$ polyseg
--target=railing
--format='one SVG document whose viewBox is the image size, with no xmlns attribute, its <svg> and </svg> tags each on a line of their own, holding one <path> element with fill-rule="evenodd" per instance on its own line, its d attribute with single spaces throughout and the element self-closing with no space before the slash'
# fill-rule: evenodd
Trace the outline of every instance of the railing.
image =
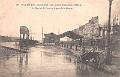
<svg viewBox="0 0 120 77">
<path fill-rule="evenodd" d="M 0 44 L 0 58 L 8 57 L 14 55 L 18 53 L 26 53 L 28 51 L 26 50 L 20 49 L 8 47 L 6 46 L 1 46 Z"/>
</svg>

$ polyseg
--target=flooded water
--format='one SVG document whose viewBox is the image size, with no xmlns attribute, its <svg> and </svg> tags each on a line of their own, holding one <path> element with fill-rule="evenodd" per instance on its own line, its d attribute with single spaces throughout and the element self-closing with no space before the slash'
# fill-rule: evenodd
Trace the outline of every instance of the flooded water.
<svg viewBox="0 0 120 77">
<path fill-rule="evenodd" d="M 91 67 L 87 66 L 87 68 L 85 64 L 80 64 L 76 63 L 76 59 L 69 53 L 64 53 L 66 52 L 61 49 L 59 49 L 52 47 L 47 47 L 39 46 L 31 48 L 30 49 L 28 53 L 25 53 L 19 54 L 10 58 L 4 59 L 0 59 L 0 77 L 115 77 L 114 75 L 108 74 L 95 70 Z"/>
</svg>

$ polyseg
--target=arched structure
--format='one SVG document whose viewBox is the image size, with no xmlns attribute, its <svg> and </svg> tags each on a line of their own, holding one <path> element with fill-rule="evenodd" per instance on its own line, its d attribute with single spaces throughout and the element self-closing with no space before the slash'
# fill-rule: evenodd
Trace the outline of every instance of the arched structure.
<svg viewBox="0 0 120 77">
<path fill-rule="evenodd" d="M 20 39 L 29 39 L 29 29 L 25 26 L 20 26 Z"/>
</svg>

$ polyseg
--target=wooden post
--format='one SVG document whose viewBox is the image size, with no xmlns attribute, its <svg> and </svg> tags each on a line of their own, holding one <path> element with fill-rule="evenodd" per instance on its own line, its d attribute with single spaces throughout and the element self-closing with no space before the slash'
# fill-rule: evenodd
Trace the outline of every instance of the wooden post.
<svg viewBox="0 0 120 77">
<path fill-rule="evenodd" d="M 77 52 L 77 45 L 75 45 L 75 49 Z"/>
</svg>

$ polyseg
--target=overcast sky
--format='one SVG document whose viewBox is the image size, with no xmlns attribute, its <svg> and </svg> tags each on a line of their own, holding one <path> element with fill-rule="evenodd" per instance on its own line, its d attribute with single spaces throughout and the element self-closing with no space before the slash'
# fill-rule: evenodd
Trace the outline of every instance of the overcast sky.
<svg viewBox="0 0 120 77">
<path fill-rule="evenodd" d="M 44 33 L 55 32 L 56 34 L 66 32 L 64 31 L 71 30 L 80 26 L 81 25 L 83 25 L 88 22 L 88 20 L 95 16 L 99 16 L 100 22 L 102 24 L 107 21 L 108 17 L 108 0 L 0 0 L 0 35 L 17 36 L 19 36 L 19 27 L 22 26 L 28 26 L 29 29 L 31 29 L 32 33 L 37 33 L 32 35 L 35 36 L 36 39 L 40 39 L 42 30 L 42 25 L 44 29 Z M 82 5 L 83 6 L 74 7 L 70 10 L 34 10 L 29 7 L 16 6 L 19 2 L 19 4 L 24 3 L 40 3 L 38 4 L 46 3 L 50 4 L 51 3 L 64 3 L 62 4 L 69 3 L 73 4 L 78 3 Z M 114 0 L 113 3 L 113 10 L 112 8 L 113 13 L 113 17 L 115 13 L 120 13 L 120 8 L 117 7 L 120 7 L 120 1 L 118 0 Z"/>
</svg>

